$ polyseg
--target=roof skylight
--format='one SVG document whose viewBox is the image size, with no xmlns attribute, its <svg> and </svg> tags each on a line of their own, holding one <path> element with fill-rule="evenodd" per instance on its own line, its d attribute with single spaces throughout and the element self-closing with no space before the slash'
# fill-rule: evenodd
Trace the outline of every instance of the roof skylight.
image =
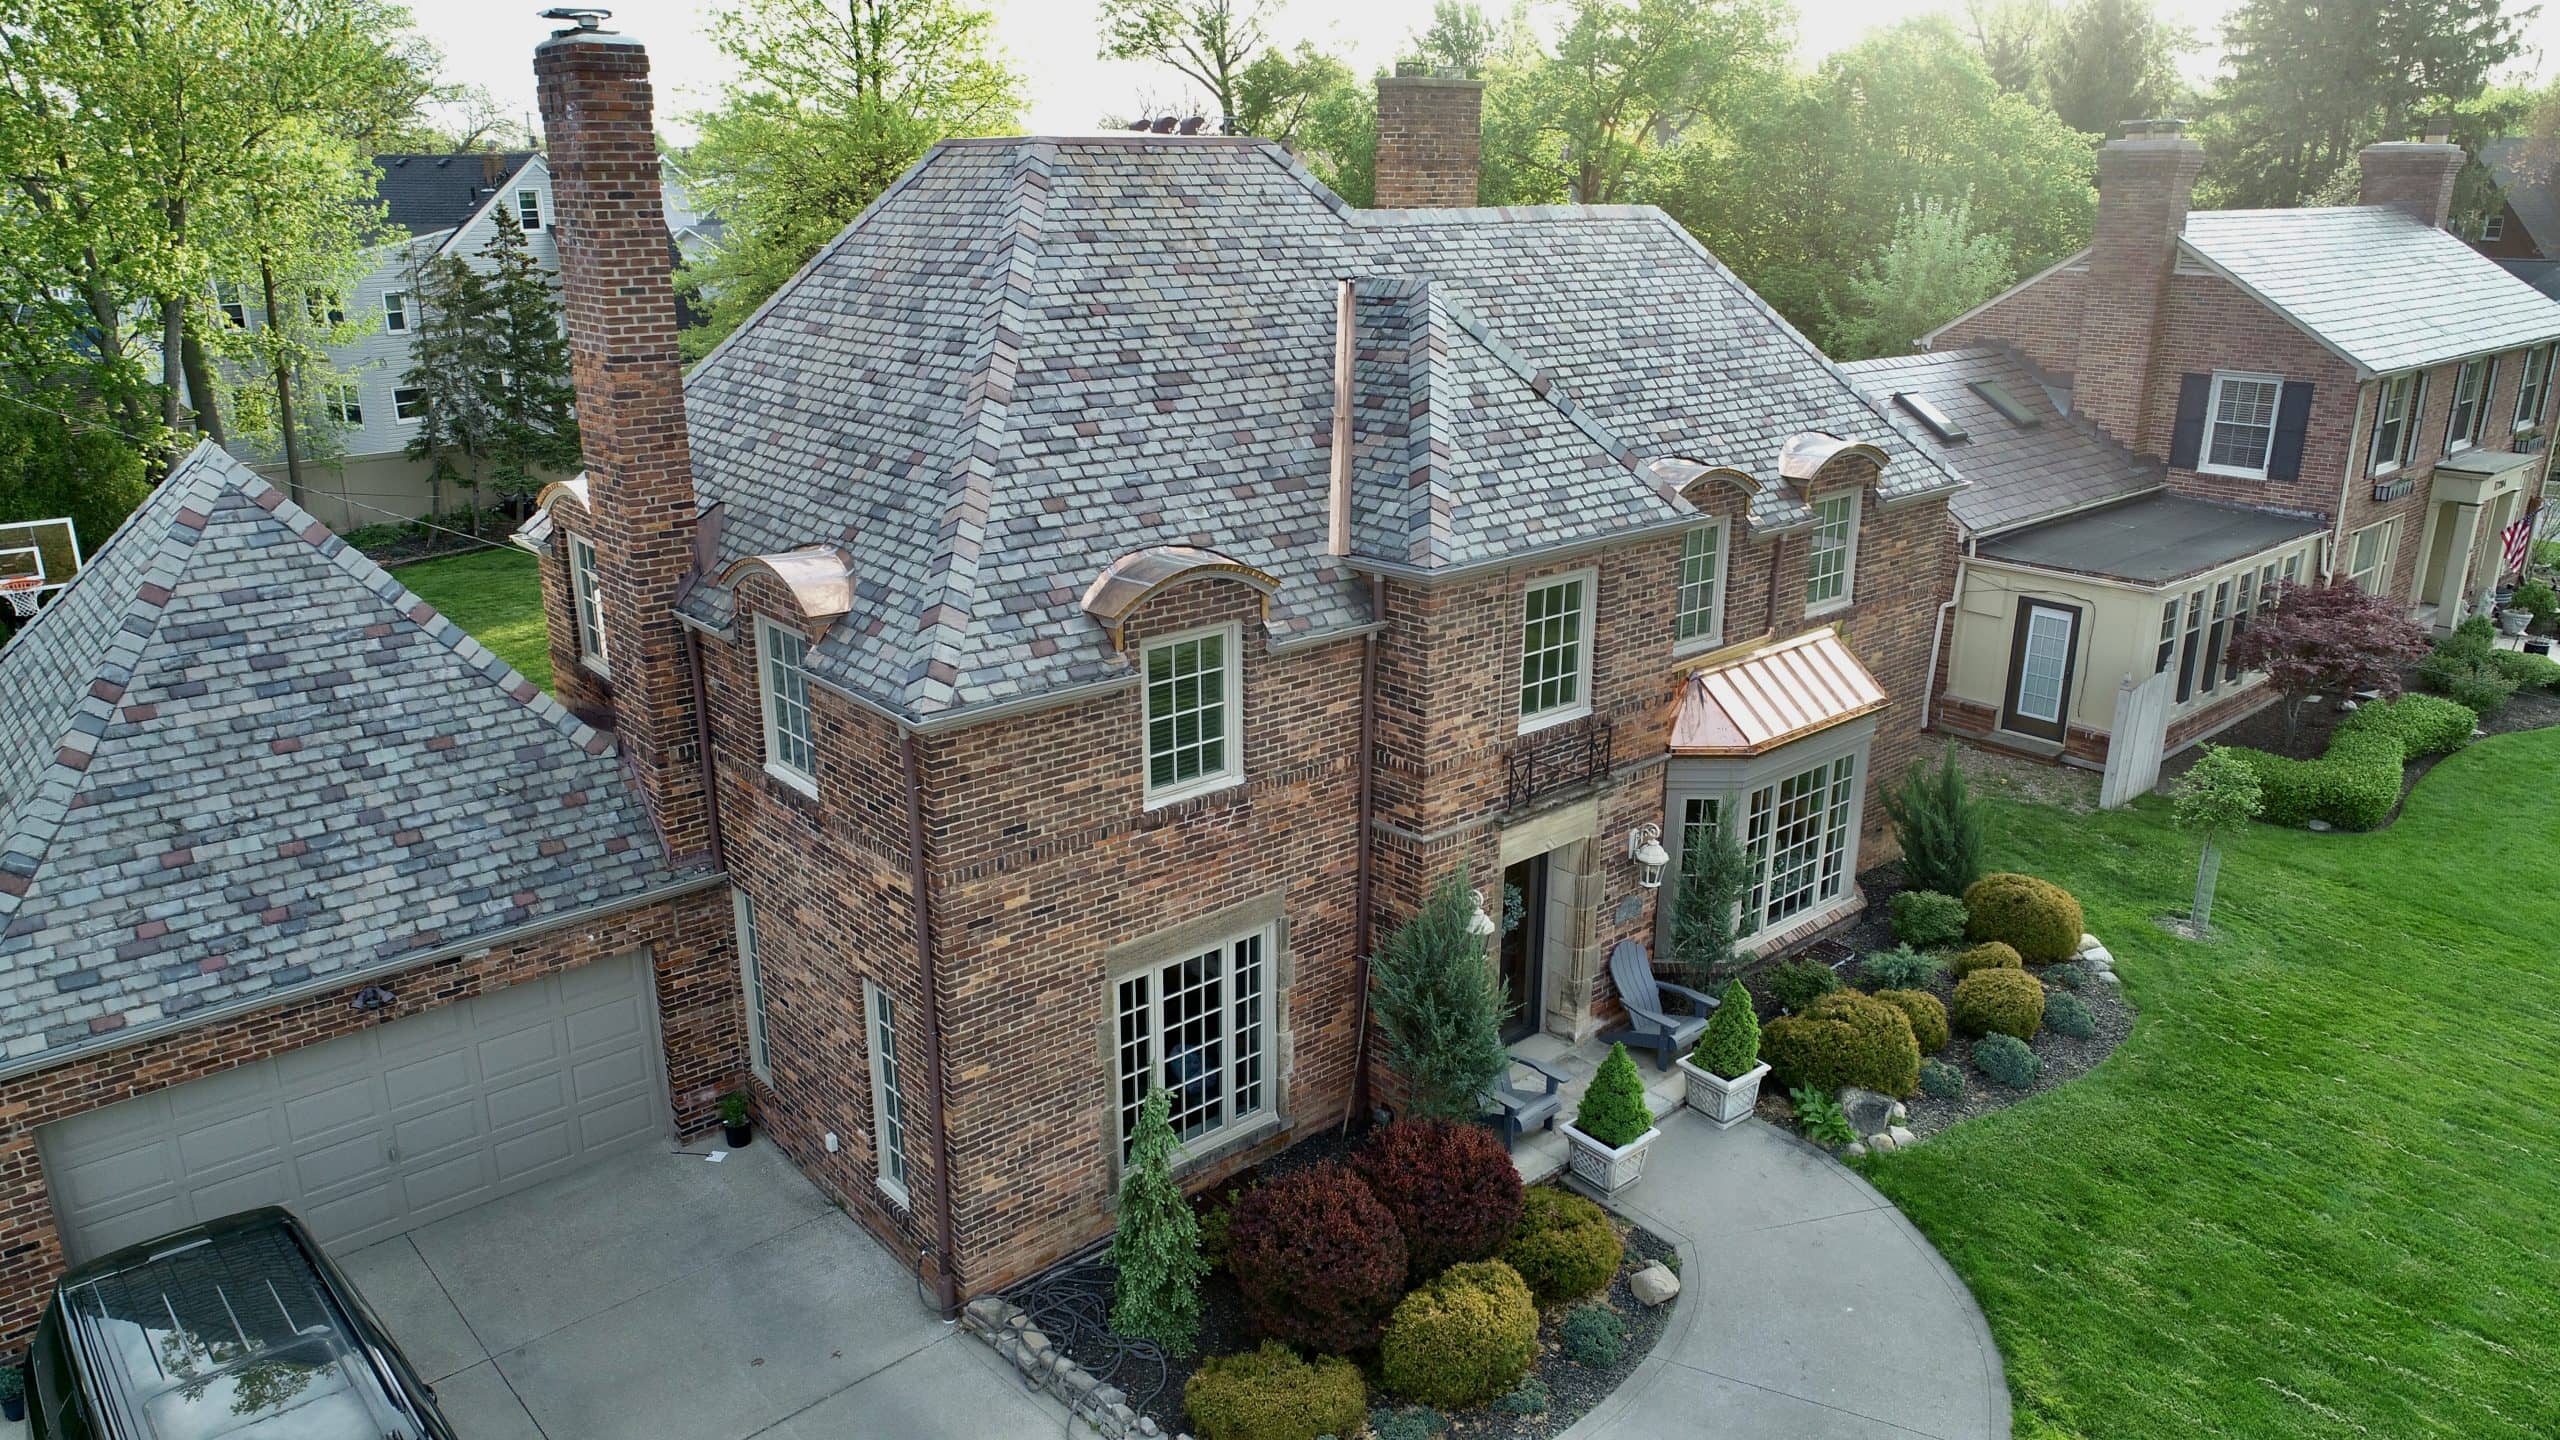
<svg viewBox="0 0 2560 1440">
<path fill-rule="evenodd" d="M 1941 440 L 1951 443 L 1965 441 L 1970 434 L 1934 403 L 1922 396 L 1912 392 L 1896 392 L 1893 399 L 1903 408 L 1917 418 Z"/>
</svg>

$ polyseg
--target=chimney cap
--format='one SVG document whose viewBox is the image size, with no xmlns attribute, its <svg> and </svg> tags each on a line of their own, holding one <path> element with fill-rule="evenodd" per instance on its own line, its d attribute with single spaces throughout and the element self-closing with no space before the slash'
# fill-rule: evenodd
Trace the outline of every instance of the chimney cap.
<svg viewBox="0 0 2560 1440">
<path fill-rule="evenodd" d="M 2130 140 L 2155 139 L 2176 139 L 2184 136 L 2186 121 L 2182 118 L 2168 117 L 2129 120 L 2122 123 L 2123 139 Z"/>
<path fill-rule="evenodd" d="M 611 17 L 613 12 L 604 8 L 576 6 L 555 6 L 540 12 L 540 18 L 551 20 L 569 22 L 566 28 L 554 32 L 555 37 L 581 32 L 602 33 L 602 23 Z"/>
<path fill-rule="evenodd" d="M 2450 143 L 2452 136 L 2452 116 L 2448 113 L 2440 112 L 2424 118 L 2419 129 L 2422 143 L 2442 145 Z"/>
</svg>

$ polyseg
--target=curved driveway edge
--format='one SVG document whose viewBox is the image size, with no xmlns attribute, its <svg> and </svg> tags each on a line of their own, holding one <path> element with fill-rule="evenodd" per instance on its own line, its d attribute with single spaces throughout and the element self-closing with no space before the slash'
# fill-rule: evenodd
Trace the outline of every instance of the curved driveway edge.
<svg viewBox="0 0 2560 1440">
<path fill-rule="evenodd" d="M 1917 1436 L 1940 1440 L 2009 1440 L 2010 1404 L 2002 1362 L 1979 1306 L 1949 1265 L 1886 1197 L 1827 1154 L 1759 1120 L 1722 1132 L 1684 1110 L 1664 1120 L 1643 1178 L 1617 1208 L 1677 1244 L 1683 1261 L 1677 1311 L 1650 1355 L 1619 1390 L 1565 1433 L 1564 1440 L 1651 1440 L 1672 1436 L 1747 1436 L 1759 1440 L 1865 1440 Z"/>
</svg>

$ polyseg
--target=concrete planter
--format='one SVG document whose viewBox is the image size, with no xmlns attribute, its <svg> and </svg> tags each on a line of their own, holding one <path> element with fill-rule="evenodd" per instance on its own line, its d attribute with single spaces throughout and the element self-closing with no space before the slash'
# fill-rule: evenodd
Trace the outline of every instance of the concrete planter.
<svg viewBox="0 0 2560 1440">
<path fill-rule="evenodd" d="M 1762 1080 L 1771 1068 L 1763 1062 L 1741 1076 L 1728 1080 L 1694 1065 L 1685 1056 L 1676 1060 L 1677 1067 L 1686 1079 L 1686 1106 L 1723 1129 L 1730 1129 L 1750 1118 L 1753 1113 Z"/>
<path fill-rule="evenodd" d="M 1611 1199 L 1640 1180 L 1647 1150 L 1660 1133 L 1659 1128 L 1650 1128 L 1623 1148 L 1613 1148 L 1588 1135 L 1569 1122 L 1559 1121 L 1557 1126 L 1568 1142 L 1568 1176 L 1603 1200 Z"/>
</svg>

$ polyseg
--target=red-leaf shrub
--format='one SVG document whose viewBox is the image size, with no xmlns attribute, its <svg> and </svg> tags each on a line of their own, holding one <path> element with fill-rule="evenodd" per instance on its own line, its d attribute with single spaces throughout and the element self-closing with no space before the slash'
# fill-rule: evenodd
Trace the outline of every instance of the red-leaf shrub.
<svg viewBox="0 0 2560 1440">
<path fill-rule="evenodd" d="M 2280 693 L 2289 749 L 2298 735 L 2300 718 L 2312 694 L 2341 695 L 2371 688 L 2391 697 L 2401 693 L 2401 668 L 2429 654 L 2428 632 L 2407 617 L 2405 605 L 2395 597 L 2369 594 L 2344 577 L 2316 586 L 2280 580 L 2229 644 L 2228 659 L 2237 669 L 2263 671 L 2269 684 Z"/>
<path fill-rule="evenodd" d="M 1230 1226 L 1229 1269 L 1244 1296 L 1248 1320 L 1260 1334 L 1317 1352 L 1343 1354 L 1374 1347 L 1403 1290 L 1407 1250 L 1393 1215 L 1357 1174 L 1330 1162 L 1270 1180 L 1244 1192 L 1236 1201 Z"/>
<path fill-rule="evenodd" d="M 1424 1120 L 1396 1122 L 1380 1129 L 1354 1159 L 1354 1166 L 1394 1217 L 1406 1243 L 1408 1285 L 1419 1285 L 1455 1263 L 1492 1258 L 1510 1237 L 1520 1218 L 1522 1189 L 1517 1169 L 1497 1137 L 1483 1126 Z"/>
</svg>

